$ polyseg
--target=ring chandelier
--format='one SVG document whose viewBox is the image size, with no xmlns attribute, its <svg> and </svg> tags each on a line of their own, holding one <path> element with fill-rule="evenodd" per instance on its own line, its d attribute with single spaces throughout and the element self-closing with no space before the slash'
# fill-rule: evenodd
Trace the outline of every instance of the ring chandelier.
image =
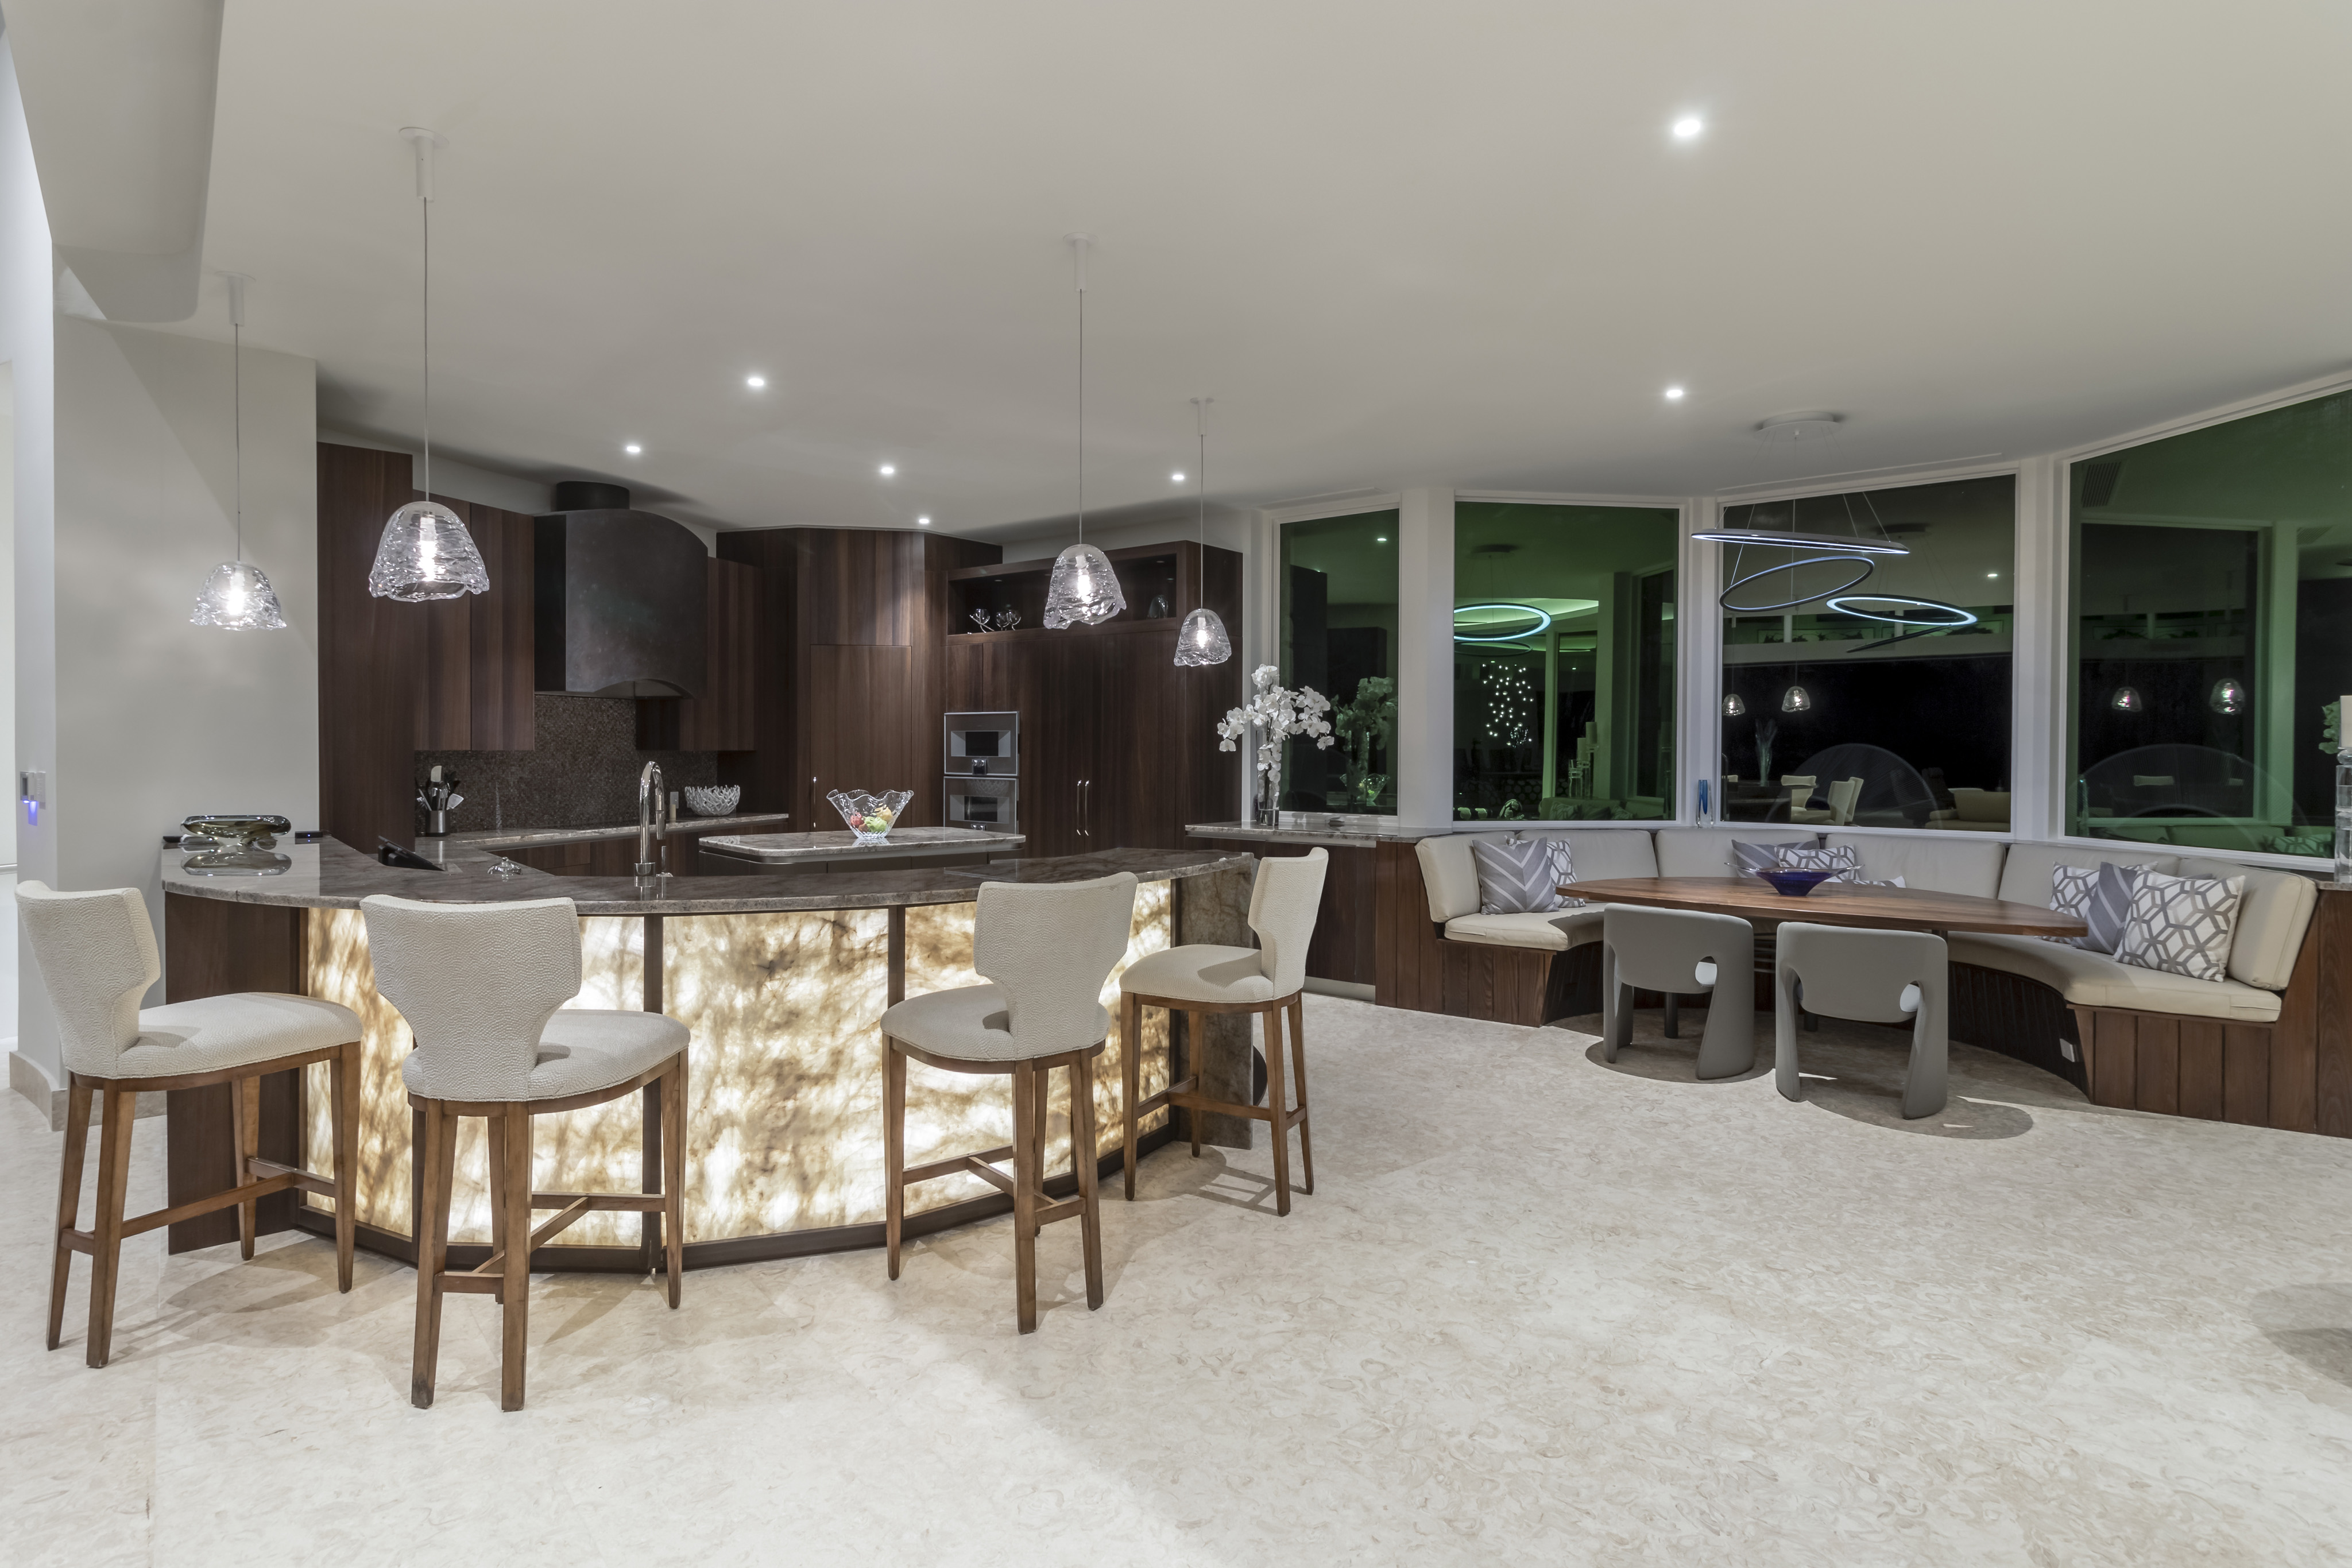
<svg viewBox="0 0 2352 1568">
<path fill-rule="evenodd" d="M 1842 593 L 1826 598 L 1826 608 L 1841 613 L 1920 629 L 1963 627 L 1979 623 L 1979 617 L 1966 609 L 1940 601 L 1899 596 Z M 1946 612 L 1954 619 L 1937 621 L 1857 608 L 1857 602 L 1883 605 L 1908 606 L 1916 609 Z"/>
<path fill-rule="evenodd" d="M 1737 614 L 1776 613 L 1834 595 L 1845 594 L 1869 578 L 1875 570 L 1875 562 L 1866 557 L 1849 555 L 1826 555 L 1790 560 L 1737 579 L 1718 594 L 1718 605 L 1726 611 Z M 1849 564 L 1859 569 L 1849 580 L 1829 588 L 1802 593 L 1797 597 L 1770 603 L 1734 603 L 1733 597 L 1739 589 L 1770 576 L 1816 565 L 1835 565 Z"/>
<path fill-rule="evenodd" d="M 1515 602 L 1494 602 L 1459 606 L 1454 611 L 1454 641 L 1461 643 L 1485 644 L 1513 643 L 1541 634 L 1553 625 L 1554 616 L 1538 607 Z M 1461 617 L 1466 614 L 1493 611 L 1515 612 L 1533 617 L 1537 622 L 1534 626 L 1512 630 L 1500 635 L 1468 635 L 1461 629 Z"/>
</svg>

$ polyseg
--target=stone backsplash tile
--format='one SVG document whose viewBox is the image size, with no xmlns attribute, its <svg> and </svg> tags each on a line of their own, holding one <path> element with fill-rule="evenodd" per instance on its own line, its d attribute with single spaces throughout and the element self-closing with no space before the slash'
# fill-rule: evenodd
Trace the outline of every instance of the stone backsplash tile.
<svg viewBox="0 0 2352 1568">
<path fill-rule="evenodd" d="M 669 789 L 718 783 L 716 753 L 636 750 L 635 701 L 542 693 L 534 695 L 534 749 L 528 751 L 419 751 L 415 756 L 415 781 L 422 781 L 436 763 L 459 777 L 464 803 L 451 815 L 451 831 L 604 826 L 636 820 L 636 779 L 646 761 L 658 761 Z"/>
</svg>

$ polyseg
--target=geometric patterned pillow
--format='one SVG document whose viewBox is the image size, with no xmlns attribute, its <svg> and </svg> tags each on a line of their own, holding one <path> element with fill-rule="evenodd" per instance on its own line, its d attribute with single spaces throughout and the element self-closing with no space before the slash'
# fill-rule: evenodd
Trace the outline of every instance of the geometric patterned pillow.
<svg viewBox="0 0 2352 1568">
<path fill-rule="evenodd" d="M 2116 954 L 2127 925 L 2131 897 L 2146 868 L 2105 862 L 2092 868 L 2063 866 L 2053 868 L 2051 909 L 2085 920 L 2087 934 L 2078 937 L 2050 937 L 2045 940 L 2104 954 Z"/>
<path fill-rule="evenodd" d="M 1780 855 L 1779 869 L 1800 871 L 1822 871 L 1831 873 L 1831 882 L 1860 882 L 1863 870 L 1856 852 L 1848 845 L 1832 848 L 1788 847 Z"/>
<path fill-rule="evenodd" d="M 2245 879 L 2191 878 L 2144 871 L 2129 901 L 2127 925 L 2115 956 L 2127 964 L 2208 981 L 2224 980 Z"/>
<path fill-rule="evenodd" d="M 1471 844 L 1479 883 L 1481 914 L 1549 913 L 1572 906 L 1579 901 L 1560 895 L 1556 889 L 1572 879 L 1570 845 L 1559 840 L 1528 839 L 1502 841 L 1478 837 Z"/>
</svg>

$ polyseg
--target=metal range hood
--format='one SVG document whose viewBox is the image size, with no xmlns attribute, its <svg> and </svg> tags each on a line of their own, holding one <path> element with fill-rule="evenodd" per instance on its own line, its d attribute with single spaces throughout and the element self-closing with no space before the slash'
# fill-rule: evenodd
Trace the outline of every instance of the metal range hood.
<svg viewBox="0 0 2352 1568">
<path fill-rule="evenodd" d="M 535 687 L 541 691 L 613 697 L 695 697 L 706 689 L 707 551 L 698 536 L 672 519 L 632 508 L 630 490 L 619 486 L 572 480 L 554 486 L 553 512 L 535 519 Z"/>
</svg>

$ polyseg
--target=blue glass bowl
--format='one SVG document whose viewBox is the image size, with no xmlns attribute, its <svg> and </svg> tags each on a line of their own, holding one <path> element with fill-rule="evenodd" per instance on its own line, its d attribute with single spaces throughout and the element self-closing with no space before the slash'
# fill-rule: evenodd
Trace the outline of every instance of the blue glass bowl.
<svg viewBox="0 0 2352 1568">
<path fill-rule="evenodd" d="M 1804 897 L 1823 882 L 1831 880 L 1834 873 L 1814 870 L 1769 870 L 1759 873 L 1780 895 L 1791 897 Z"/>
</svg>

